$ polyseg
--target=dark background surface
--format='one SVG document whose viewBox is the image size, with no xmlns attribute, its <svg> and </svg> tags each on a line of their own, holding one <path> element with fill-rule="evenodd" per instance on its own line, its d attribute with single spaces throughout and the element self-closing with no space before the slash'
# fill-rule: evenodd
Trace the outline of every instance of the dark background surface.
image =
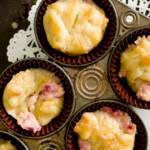
<svg viewBox="0 0 150 150">
<path fill-rule="evenodd" d="M 29 11 L 32 5 L 36 3 L 34 2 L 37 0 L 0 0 L 0 74 L 9 64 L 7 60 L 6 53 L 6 49 L 9 43 L 9 39 L 13 37 L 14 33 L 15 33 L 20 29 L 26 29 L 28 25 L 29 24 L 27 20 L 28 14 Z M 18 24 L 18 28 L 17 29 L 13 29 L 12 27 L 12 23 L 15 22 Z"/>
</svg>

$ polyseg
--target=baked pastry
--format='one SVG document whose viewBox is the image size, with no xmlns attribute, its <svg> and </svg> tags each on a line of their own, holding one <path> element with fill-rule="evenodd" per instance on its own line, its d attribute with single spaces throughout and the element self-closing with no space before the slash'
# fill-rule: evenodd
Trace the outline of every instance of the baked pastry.
<svg viewBox="0 0 150 150">
<path fill-rule="evenodd" d="M 17 150 L 15 146 L 12 145 L 10 141 L 8 141 L 2 140 L 0 143 L 0 150 Z"/>
<path fill-rule="evenodd" d="M 6 86 L 4 90 L 3 97 L 3 103 L 7 113 L 16 119 L 18 123 L 23 129 L 33 131 L 34 133 L 41 130 L 41 127 L 46 125 L 54 118 L 59 115 L 63 105 L 63 100 L 64 90 L 61 84 L 59 79 L 52 73 L 47 70 L 39 68 L 40 69 L 28 69 L 24 71 L 21 71 L 12 77 L 12 78 Z"/>
<path fill-rule="evenodd" d="M 86 54 L 99 44 L 98 43 L 102 40 L 102 39 L 108 23 L 108 19 L 106 16 L 104 11 L 100 8 L 91 0 L 58 0 L 48 6 L 45 14 L 43 19 L 43 23 L 48 42 L 53 48 L 58 50 L 64 53 L 72 55 L 77 55 Z"/>
<path fill-rule="evenodd" d="M 128 48 L 121 54 L 120 65 L 120 71 L 119 76 L 122 77 L 126 77 L 128 83 L 132 90 L 136 92 L 137 97 L 140 98 L 145 101 L 150 101 L 150 36 L 145 37 L 145 36 L 141 37 L 137 37 L 139 38 L 134 42 L 134 44 L 128 46 Z"/>
<path fill-rule="evenodd" d="M 136 131 L 136 124 L 132 123 L 131 119 L 128 114 L 119 110 L 116 110 L 109 107 L 104 107 L 94 112 L 84 112 L 81 118 L 77 123 L 74 128 L 74 132 L 75 132 L 79 135 L 79 139 L 78 141 L 80 150 L 133 150 L 134 146 L 135 137 Z"/>
</svg>

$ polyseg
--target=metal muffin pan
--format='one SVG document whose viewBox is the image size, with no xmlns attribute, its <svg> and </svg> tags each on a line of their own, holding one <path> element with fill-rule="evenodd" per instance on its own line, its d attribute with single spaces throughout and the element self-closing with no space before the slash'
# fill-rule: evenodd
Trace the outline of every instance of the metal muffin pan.
<svg viewBox="0 0 150 150">
<path fill-rule="evenodd" d="M 78 67 L 74 68 L 70 68 L 71 65 L 70 65 L 63 67 L 64 69 L 68 74 L 70 76 L 75 88 L 75 97 L 76 103 L 75 112 L 81 108 L 86 104 L 94 101 L 98 99 L 102 101 L 105 99 L 111 100 L 112 99 L 117 99 L 117 98 L 110 85 L 108 81 L 107 76 L 108 69 L 107 67 L 108 63 L 108 59 L 111 51 L 116 45 L 116 44 L 122 36 L 123 36 L 128 32 L 139 27 L 146 26 L 150 25 L 150 20 L 147 18 L 139 14 L 116 0 L 112 0 L 112 4 L 113 3 L 117 13 L 117 20 L 119 23 L 117 29 L 117 35 L 115 41 L 111 46 L 109 51 L 105 57 L 102 57 L 97 63 L 96 61 L 88 67 L 78 65 Z M 24 137 L 20 137 L 28 146 L 30 150 L 65 150 L 65 136 L 66 130 L 68 126 L 66 125 L 65 127 L 55 134 L 54 135 L 35 140 L 31 138 L 29 139 Z M 7 130 L 5 126 L 1 123 L 0 122 L 0 126 L 2 130 Z M 57 61 L 53 59 L 51 60 L 57 63 Z M 101 88 L 100 89 L 102 90 L 95 90 L 97 89 Z M 59 63 L 63 66 L 64 64 Z M 7 131 L 11 133 L 13 132 L 9 131 Z M 51 0 L 48 1 L 52 2 Z M 83 81 L 84 78 L 84 83 Z M 92 92 L 94 91 L 95 93 Z"/>
</svg>

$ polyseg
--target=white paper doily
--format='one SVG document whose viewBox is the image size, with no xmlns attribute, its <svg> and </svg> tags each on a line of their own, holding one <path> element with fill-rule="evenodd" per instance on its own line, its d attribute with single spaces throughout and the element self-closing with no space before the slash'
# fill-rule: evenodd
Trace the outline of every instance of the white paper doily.
<svg viewBox="0 0 150 150">
<path fill-rule="evenodd" d="M 34 32 L 34 19 L 36 10 L 42 0 L 37 0 L 36 4 L 32 6 L 32 7 L 29 13 L 28 20 L 30 23 L 30 24 L 26 30 L 19 30 L 18 33 L 14 34 L 13 38 L 11 39 L 10 40 L 9 44 L 7 48 L 7 53 L 8 61 L 13 63 L 14 62 L 21 59 L 32 57 L 43 58 L 48 59 L 48 58 L 41 50 L 37 44 Z"/>
<path fill-rule="evenodd" d="M 34 32 L 34 19 L 36 10 L 42 0 L 37 0 L 36 4 L 32 6 L 31 10 L 29 13 L 28 20 L 30 23 L 29 27 L 25 30 L 19 30 L 18 33 L 14 34 L 13 38 L 11 39 L 7 48 L 7 53 L 8 61 L 13 63 L 14 62 L 21 59 L 25 58 L 34 57 L 39 58 L 43 58 L 48 59 L 48 57 L 42 52 L 41 48 L 39 48 L 38 44 L 37 44 Z M 150 1 L 148 0 L 119 0 L 122 2 L 133 8 L 133 9 L 138 11 L 147 16 L 150 17 Z"/>
</svg>

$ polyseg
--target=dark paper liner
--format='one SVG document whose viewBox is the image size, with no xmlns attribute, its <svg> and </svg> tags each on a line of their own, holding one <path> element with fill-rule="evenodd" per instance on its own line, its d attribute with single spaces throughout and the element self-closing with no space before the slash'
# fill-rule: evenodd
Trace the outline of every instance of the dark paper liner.
<svg viewBox="0 0 150 150">
<path fill-rule="evenodd" d="M 64 127 L 64 126 L 68 121 L 72 114 L 74 110 L 75 104 L 74 94 L 74 90 L 73 85 L 69 77 L 62 68 L 57 65 L 56 64 L 49 61 L 44 60 L 40 59 L 33 59 L 35 58 L 31 59 L 22 60 L 10 66 L 4 71 L 0 77 L 0 117 L 3 122 L 6 126 L 8 128 L 14 132 L 15 132 L 15 134 L 28 138 L 39 138 L 52 135 Z M 42 127 L 41 131 L 34 133 L 30 131 L 27 131 L 23 129 L 19 126 L 14 118 L 7 114 L 3 105 L 2 98 L 4 89 L 7 83 L 9 82 L 13 75 L 14 75 L 20 71 L 23 70 L 29 69 L 30 68 L 41 68 L 46 69 L 52 72 L 59 78 L 61 82 L 65 92 L 64 97 L 64 101 L 62 110 L 60 114 L 55 118 L 47 125 Z"/>
<path fill-rule="evenodd" d="M 106 15 L 109 19 L 109 21 L 103 40 L 99 43 L 97 47 L 95 47 L 92 51 L 87 54 L 82 55 L 78 56 L 73 56 L 65 54 L 57 50 L 52 48 L 48 42 L 46 36 L 43 25 L 43 17 L 46 11 L 48 5 L 54 2 L 56 2 L 56 0 L 43 0 L 41 4 L 37 10 L 34 22 L 34 30 L 38 44 L 42 49 L 49 57 L 51 59 L 62 65 L 66 66 L 75 67 L 80 67 L 89 65 L 95 63 L 99 60 L 103 58 L 109 51 L 115 40 L 118 32 L 118 19 L 115 7 L 114 6 L 111 1 L 107 0 L 94 0 L 95 3 L 99 6 L 105 11 Z"/>
<path fill-rule="evenodd" d="M 29 149 L 25 144 L 25 143 L 18 138 L 13 135 L 9 133 L 4 131 L 0 131 L 0 139 L 2 140 L 11 141 L 12 145 L 14 145 L 15 146 L 17 150 L 29 150 Z"/>
<path fill-rule="evenodd" d="M 132 122 L 136 124 L 137 128 L 136 138 L 135 139 L 134 150 L 146 150 L 147 148 L 147 144 L 148 140 L 147 133 L 146 129 L 143 123 L 139 117 L 137 116 L 135 112 L 124 104 L 121 103 L 116 100 L 101 100 L 91 103 L 88 104 L 83 107 L 75 114 L 71 120 L 66 132 L 66 138 L 65 136 L 66 144 L 66 149 L 69 150 L 79 150 L 78 143 L 78 136 L 73 130 L 73 129 L 78 121 L 80 120 L 83 113 L 86 112 L 92 112 L 98 110 L 103 107 L 106 106 L 117 109 L 121 110 L 128 113 L 132 120 Z"/>
<path fill-rule="evenodd" d="M 119 41 L 114 49 L 111 54 L 109 59 L 108 66 L 108 77 L 112 88 L 118 97 L 124 102 L 132 105 L 136 107 L 147 109 L 150 109 L 150 102 L 147 102 L 142 100 L 138 98 L 137 98 L 136 94 L 129 86 L 125 78 L 121 78 L 118 76 L 120 69 L 120 61 L 121 53 L 126 49 L 128 45 L 134 43 L 138 36 L 141 36 L 146 35 L 144 36 L 150 35 L 150 28 L 148 27 L 141 27 L 137 29 L 133 31 L 132 31 L 127 34 L 121 39 Z"/>
</svg>

